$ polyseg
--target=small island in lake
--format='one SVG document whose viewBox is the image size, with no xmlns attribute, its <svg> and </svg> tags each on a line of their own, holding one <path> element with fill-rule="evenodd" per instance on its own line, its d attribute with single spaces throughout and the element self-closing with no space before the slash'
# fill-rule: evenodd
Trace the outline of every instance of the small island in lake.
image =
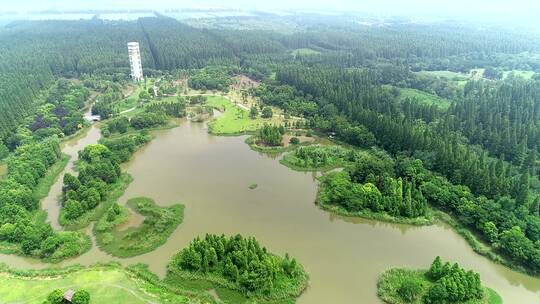
<svg viewBox="0 0 540 304">
<path fill-rule="evenodd" d="M 403 304 L 407 303 L 416 304 L 434 304 L 438 303 L 455 304 L 461 303 L 474 304 L 498 304 L 502 303 L 501 297 L 493 290 L 482 285 L 479 274 L 470 270 L 466 270 L 462 268 L 455 262 L 452 266 L 449 262 L 443 263 L 439 257 L 436 257 L 431 266 L 428 270 L 416 270 L 400 268 L 395 268 L 385 271 L 378 280 L 378 295 L 385 303 L 394 304 Z"/>
</svg>

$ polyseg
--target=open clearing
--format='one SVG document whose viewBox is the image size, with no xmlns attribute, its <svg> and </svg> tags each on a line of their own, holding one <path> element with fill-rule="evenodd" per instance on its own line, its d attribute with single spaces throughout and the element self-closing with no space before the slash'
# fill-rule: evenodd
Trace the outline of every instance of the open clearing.
<svg viewBox="0 0 540 304">
<path fill-rule="evenodd" d="M 308 48 L 301 48 L 299 49 L 293 50 L 291 54 L 295 57 L 300 56 L 304 56 L 319 55 L 320 53 L 321 52 Z"/>
<path fill-rule="evenodd" d="M 417 101 L 422 103 L 431 105 L 433 104 L 437 105 L 440 109 L 447 109 L 450 105 L 450 101 L 444 98 L 418 90 L 409 88 L 400 88 L 400 98 L 403 99 L 409 98 Z"/>
<path fill-rule="evenodd" d="M 23 278 L 13 277 L 7 274 L 2 274 L 0 289 L 0 299 L 2 299 L 2 303 L 37 304 L 42 303 L 48 294 L 55 289 L 67 290 L 68 289 L 86 289 L 91 295 L 92 303 L 128 303 L 132 304 L 147 303 L 156 303 L 157 299 L 148 295 L 138 287 L 137 283 L 128 277 L 126 273 L 120 269 L 98 268 L 89 268 L 91 269 L 77 271 L 60 277 L 50 278 Z"/>
<path fill-rule="evenodd" d="M 276 110 L 274 110 L 274 116 L 268 119 L 264 119 L 260 117 L 252 120 L 249 116 L 249 111 L 234 104 L 227 98 L 220 96 L 209 96 L 206 105 L 210 106 L 224 113 L 208 124 L 210 132 L 213 134 L 227 135 L 228 134 L 238 134 L 254 132 L 266 123 L 271 124 L 281 124 L 282 120 L 279 114 L 276 114 Z"/>
</svg>

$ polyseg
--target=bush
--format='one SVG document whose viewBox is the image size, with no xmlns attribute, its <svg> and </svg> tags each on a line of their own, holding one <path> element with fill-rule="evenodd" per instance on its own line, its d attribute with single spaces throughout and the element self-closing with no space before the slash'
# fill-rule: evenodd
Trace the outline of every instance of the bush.
<svg viewBox="0 0 540 304">
<path fill-rule="evenodd" d="M 72 303 L 75 304 L 86 304 L 90 303 L 90 296 L 89 292 L 83 289 L 80 289 L 75 292 L 72 298 Z"/>
<path fill-rule="evenodd" d="M 291 139 L 290 137 L 289 143 L 295 145 L 299 144 L 300 142 L 300 140 L 296 137 L 292 137 Z"/>
<path fill-rule="evenodd" d="M 63 302 L 64 295 L 63 291 L 59 289 L 56 289 L 50 293 L 47 297 L 46 301 L 42 304 L 62 304 Z"/>
<path fill-rule="evenodd" d="M 402 299 L 406 302 L 412 302 L 416 300 L 420 295 L 423 289 L 422 282 L 414 278 L 408 278 L 403 282 L 402 282 L 400 287 L 398 288 L 398 292 Z"/>
<path fill-rule="evenodd" d="M 273 112 L 272 108 L 268 107 L 264 107 L 261 114 L 262 118 L 271 118 L 273 116 Z"/>
</svg>

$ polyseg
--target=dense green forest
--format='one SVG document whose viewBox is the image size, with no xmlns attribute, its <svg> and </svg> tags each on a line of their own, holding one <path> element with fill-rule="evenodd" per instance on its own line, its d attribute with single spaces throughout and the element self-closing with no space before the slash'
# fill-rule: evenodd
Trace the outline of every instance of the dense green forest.
<svg viewBox="0 0 540 304">
<path fill-rule="evenodd" d="M 128 79 L 127 41 L 140 41 L 145 75 L 163 76 L 163 71 L 190 76 L 188 83 L 192 88 L 227 91 L 233 75 L 244 74 L 262 82 L 260 87 L 247 90 L 262 103 L 263 115 L 273 117 L 264 105 L 283 108 L 285 115 L 306 118 L 310 129 L 358 149 L 378 148 L 380 153 L 350 155 L 328 154 L 340 151 L 297 151 L 297 166 L 318 167 L 346 162 L 351 166 L 342 172 L 327 175 L 321 180 L 320 201 L 328 205 L 337 205 L 349 211 L 369 210 L 407 218 L 426 217 L 430 206 L 449 213 L 514 265 L 530 272 L 540 274 L 540 187 L 539 174 L 540 134 L 540 39 L 534 33 L 442 23 L 433 24 L 391 23 L 385 26 L 363 26 L 349 18 L 301 18 L 288 16 L 277 20 L 300 25 L 291 31 L 197 28 L 167 17 L 144 18 L 134 21 L 34 21 L 14 22 L 0 29 L 0 156 L 8 165 L 8 176 L 0 181 L 1 239 L 26 254 L 40 257 L 76 255 L 85 249 L 76 233 L 54 233 L 44 222 L 34 223 L 31 214 L 39 208 L 31 193 L 48 169 L 61 158 L 57 140 L 86 126 L 80 112 L 93 91 L 100 95 L 92 111 L 104 118 L 114 117 L 118 111 L 112 103 L 123 97 L 121 84 Z M 82 151 L 78 177 L 66 175 L 62 219 L 67 222 L 75 220 L 96 207 L 103 200 L 108 188 L 122 177 L 118 164 L 127 160 L 136 147 L 149 140 L 142 135 L 107 139 Z M 186 100 L 150 104 L 131 118 L 114 118 L 104 124 L 103 135 L 110 136 L 165 125 L 169 116 L 183 117 Z M 284 126 L 266 126 L 257 133 L 261 143 L 270 146 L 281 145 Z M 404 97 L 401 89 L 414 89 L 448 101 L 448 107 L 419 101 L 417 97 Z M 537 72 L 531 79 L 500 76 L 515 69 Z M 77 243 L 78 249 L 72 252 L 62 252 L 68 242 Z M 468 76 L 472 69 L 485 69 L 483 76 Z M 436 76 L 441 70 L 458 77 Z"/>
</svg>

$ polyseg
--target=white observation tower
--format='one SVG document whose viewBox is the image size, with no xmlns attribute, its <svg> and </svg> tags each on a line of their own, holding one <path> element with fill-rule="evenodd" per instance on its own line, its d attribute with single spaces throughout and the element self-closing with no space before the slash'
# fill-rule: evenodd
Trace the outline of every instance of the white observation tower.
<svg viewBox="0 0 540 304">
<path fill-rule="evenodd" d="M 139 44 L 138 42 L 128 42 L 127 47 L 128 45 L 128 50 L 131 72 L 131 76 L 133 80 L 138 81 L 144 80 L 143 79 L 143 75 L 141 57 L 140 53 Z"/>
</svg>

